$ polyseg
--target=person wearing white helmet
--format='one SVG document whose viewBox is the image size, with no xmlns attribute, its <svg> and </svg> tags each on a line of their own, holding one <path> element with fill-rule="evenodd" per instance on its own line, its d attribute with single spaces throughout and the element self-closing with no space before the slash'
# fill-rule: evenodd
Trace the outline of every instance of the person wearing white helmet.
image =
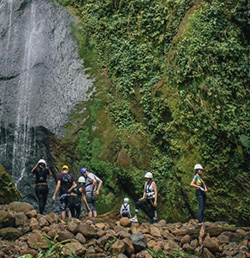
<svg viewBox="0 0 250 258">
<path fill-rule="evenodd" d="M 69 200 L 69 206 L 71 213 L 72 217 L 79 218 L 81 213 L 81 198 L 82 198 L 85 204 L 88 211 L 89 213 L 90 209 L 87 202 L 85 192 L 85 185 L 86 181 L 84 177 L 82 175 L 78 180 L 78 185 L 69 189 L 70 193 Z"/>
<path fill-rule="evenodd" d="M 138 216 L 139 209 L 146 205 L 149 205 L 151 210 L 153 211 L 153 216 L 152 220 L 154 224 L 155 223 L 157 222 L 157 209 L 156 211 L 157 203 L 157 197 L 158 193 L 157 192 L 157 188 L 156 184 L 153 180 L 153 176 L 151 172 L 147 172 L 144 177 L 145 177 L 146 183 L 145 181 L 143 197 L 139 199 L 136 203 L 135 216 L 129 220 L 133 221 L 131 222 L 138 222 L 137 216 Z"/>
<path fill-rule="evenodd" d="M 44 159 L 40 159 L 37 163 L 35 167 L 31 170 L 31 173 L 34 173 L 36 176 L 35 187 L 35 191 L 38 201 L 39 209 L 39 213 L 43 215 L 44 211 L 47 200 L 48 193 L 49 189 L 48 190 L 47 176 L 52 174 L 51 173 L 49 169 L 48 169 L 46 161 Z"/>
<path fill-rule="evenodd" d="M 127 198 L 124 198 L 124 202 L 121 207 L 120 210 L 121 217 L 126 217 L 130 218 L 131 217 L 130 206 L 128 203 L 129 203 L 129 198 L 125 197 Z"/>
<path fill-rule="evenodd" d="M 199 225 L 202 225 L 203 223 L 203 214 L 205 209 L 206 197 L 207 188 L 201 176 L 203 172 L 203 167 L 199 164 L 194 165 L 195 175 L 192 180 L 190 185 L 196 188 L 196 195 L 198 202 L 199 206 L 198 215 L 198 221 Z"/>
</svg>

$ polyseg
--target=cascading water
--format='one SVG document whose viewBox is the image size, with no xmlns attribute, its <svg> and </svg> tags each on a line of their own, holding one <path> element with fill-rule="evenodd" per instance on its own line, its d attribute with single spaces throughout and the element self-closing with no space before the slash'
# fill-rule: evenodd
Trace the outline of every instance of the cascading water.
<svg viewBox="0 0 250 258">
<path fill-rule="evenodd" d="M 48 143 L 51 135 L 63 136 L 63 127 L 68 120 L 68 116 L 78 102 L 87 100 L 91 93 L 87 93 L 92 86 L 92 82 L 84 73 L 82 62 L 79 58 L 77 44 L 73 38 L 71 25 L 75 20 L 67 10 L 56 3 L 49 0 L 5 0 L 0 2 L 0 122 L 0 162 L 12 176 L 17 187 L 26 201 L 37 207 L 36 198 L 34 192 L 34 177 L 30 172 L 38 160 L 42 158 L 47 160 L 50 166 L 50 155 Z M 55 186 L 54 178 L 49 179 L 50 196 L 52 196 Z M 54 203 L 47 201 L 47 211 L 55 211 Z"/>
</svg>

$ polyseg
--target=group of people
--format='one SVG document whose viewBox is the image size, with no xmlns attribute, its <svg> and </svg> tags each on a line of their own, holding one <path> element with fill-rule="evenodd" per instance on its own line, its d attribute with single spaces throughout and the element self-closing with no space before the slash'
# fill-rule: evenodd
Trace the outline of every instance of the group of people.
<svg viewBox="0 0 250 258">
<path fill-rule="evenodd" d="M 97 196 L 103 183 L 101 179 L 94 174 L 87 171 L 87 168 L 80 168 L 81 175 L 78 180 L 78 184 L 77 185 L 73 174 L 69 172 L 69 167 L 65 165 L 61 167 L 61 172 L 57 177 L 57 184 L 52 200 L 55 201 L 58 191 L 60 195 L 60 204 L 61 216 L 64 221 L 66 218 L 66 211 L 69 218 L 70 217 L 74 217 L 79 218 L 81 211 L 81 200 L 82 198 L 88 212 L 88 217 L 96 217 L 97 213 L 95 204 Z M 121 216 L 130 218 L 131 222 L 138 222 L 137 216 L 140 209 L 146 206 L 149 208 L 149 213 L 153 223 L 157 222 L 157 203 L 158 195 L 156 183 L 153 180 L 153 176 L 151 172 L 147 172 L 145 175 L 145 180 L 143 196 L 135 204 L 135 214 L 133 218 L 130 211 L 129 200 L 126 196 L 120 210 Z M 44 159 L 41 159 L 32 170 L 32 173 L 36 174 L 35 188 L 35 192 L 38 199 L 40 214 L 43 214 L 47 199 L 48 191 L 47 176 L 51 174 Z M 202 178 L 203 168 L 199 163 L 194 166 L 195 174 L 190 185 L 196 188 L 196 196 L 199 204 L 198 217 L 198 221 L 200 225 L 203 223 L 203 215 L 205 207 L 207 188 Z"/>
<path fill-rule="evenodd" d="M 61 173 L 57 177 L 57 184 L 52 199 L 55 202 L 57 193 L 59 192 L 60 198 L 60 206 L 61 216 L 64 221 L 66 216 L 79 218 L 81 213 L 81 200 L 82 198 L 88 212 L 88 217 L 96 217 L 97 213 L 95 204 L 96 202 L 96 197 L 99 193 L 100 189 L 102 185 L 102 180 L 94 174 L 87 171 L 87 168 L 80 169 L 81 175 L 78 180 L 78 185 L 76 182 L 73 174 L 69 172 L 69 168 L 67 165 L 63 165 L 61 169 Z M 38 199 L 39 206 L 39 210 L 40 214 L 43 214 L 47 199 L 48 191 L 47 176 L 51 174 L 44 159 L 41 159 L 31 171 L 33 173 L 36 175 L 35 188 L 35 192 Z"/>
</svg>

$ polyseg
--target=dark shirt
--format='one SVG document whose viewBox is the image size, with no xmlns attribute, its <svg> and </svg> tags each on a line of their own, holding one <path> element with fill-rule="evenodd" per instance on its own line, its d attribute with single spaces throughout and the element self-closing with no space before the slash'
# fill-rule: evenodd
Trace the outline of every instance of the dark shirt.
<svg viewBox="0 0 250 258">
<path fill-rule="evenodd" d="M 37 166 L 39 167 L 36 167 L 34 171 L 32 172 L 36 174 L 36 180 L 35 182 L 36 184 L 41 183 L 46 183 L 47 181 L 47 175 L 51 174 L 50 173 L 48 168 Z"/>
<path fill-rule="evenodd" d="M 69 193 L 68 190 L 72 187 L 73 183 L 75 180 L 73 174 L 69 173 L 62 173 L 58 175 L 57 180 L 57 181 L 61 181 L 60 191 L 60 195 L 67 193 Z M 65 182 L 64 177 L 66 175 L 67 175 L 71 177 L 71 182 L 67 183 L 69 182 Z"/>
</svg>

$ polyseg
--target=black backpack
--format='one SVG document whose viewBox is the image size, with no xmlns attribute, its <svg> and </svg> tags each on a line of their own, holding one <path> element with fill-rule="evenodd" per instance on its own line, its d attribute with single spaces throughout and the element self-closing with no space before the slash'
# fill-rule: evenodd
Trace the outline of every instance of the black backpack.
<svg viewBox="0 0 250 258">
<path fill-rule="evenodd" d="M 67 184 L 71 185 L 72 183 L 72 178 L 67 172 L 65 175 L 64 173 L 63 180 L 62 181 L 66 184 Z"/>
<path fill-rule="evenodd" d="M 123 204 L 122 215 L 122 217 L 129 217 L 129 213 L 127 209 L 127 205 Z"/>
</svg>

